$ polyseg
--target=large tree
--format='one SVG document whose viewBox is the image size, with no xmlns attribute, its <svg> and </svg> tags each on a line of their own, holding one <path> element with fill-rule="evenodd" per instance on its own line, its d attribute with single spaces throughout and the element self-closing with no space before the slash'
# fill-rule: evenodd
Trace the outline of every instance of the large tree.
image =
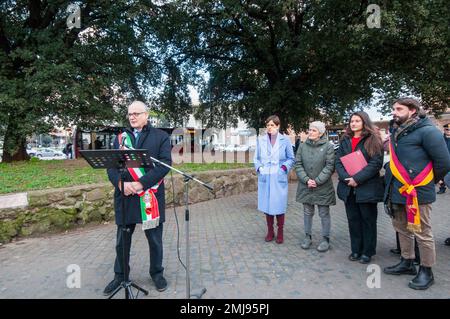
<svg viewBox="0 0 450 319">
<path fill-rule="evenodd" d="M 448 107 L 449 87 L 449 10 L 446 0 L 414 0 L 370 1 L 381 8 L 381 28 L 369 28 L 367 24 L 369 1 L 302 0 L 174 0 L 170 1 L 132 0 L 101 0 L 75 1 L 81 7 L 81 28 L 67 28 L 67 1 L 49 0 L 7 1 L 0 3 L 0 136 L 5 135 L 3 160 L 8 161 L 26 158 L 25 137 L 34 132 L 45 132 L 55 125 L 73 123 L 83 126 L 95 126 L 117 118 L 128 99 L 138 98 L 148 102 L 174 125 L 179 125 L 192 110 L 187 88 L 189 84 L 199 88 L 201 103 L 196 113 L 208 126 L 223 127 L 235 123 L 239 116 L 253 127 L 260 127 L 267 116 L 274 113 L 280 115 L 284 128 L 289 122 L 297 128 L 304 126 L 312 117 L 338 122 L 351 111 L 370 103 L 375 93 L 382 109 L 388 109 L 391 98 L 406 93 L 420 96 L 427 107 L 438 113 Z"/>
<path fill-rule="evenodd" d="M 267 116 L 274 113 L 281 116 L 284 126 L 291 122 L 297 128 L 305 125 L 310 118 L 320 118 L 338 122 L 351 111 L 369 104 L 375 95 L 380 102 L 380 108 L 386 110 L 392 98 L 402 94 L 413 94 L 421 97 L 425 105 L 438 113 L 448 108 L 449 86 L 449 9 L 447 0 L 379 1 L 290 0 L 279 1 L 227 0 L 219 1 L 181 0 L 168 4 L 157 18 L 181 56 L 187 61 L 201 65 L 206 73 L 205 80 L 201 86 L 201 104 L 196 114 L 210 126 L 227 126 L 239 116 L 255 127 L 260 127 Z M 367 11 L 369 4 L 377 4 L 381 10 L 380 28 L 369 28 L 373 22 Z"/>
<path fill-rule="evenodd" d="M 26 137 L 36 132 L 48 132 L 56 125 L 60 126 L 74 124 L 84 127 L 95 127 L 122 117 L 125 111 L 124 105 L 132 98 L 137 98 L 152 104 L 169 100 L 168 114 L 169 119 L 179 120 L 189 113 L 188 96 L 179 93 L 188 90 L 182 83 L 177 83 L 178 73 L 172 59 L 167 59 L 159 50 L 165 47 L 155 42 L 152 26 L 153 17 L 158 14 L 158 8 L 149 1 L 135 1 L 129 0 L 109 1 L 103 0 L 91 1 L 29 0 L 9 1 L 0 3 L 0 138 L 4 136 L 3 161 L 23 160 L 28 158 L 25 148 Z M 79 5 L 81 19 L 79 28 L 70 14 L 76 17 L 76 12 L 67 11 L 69 4 Z M 176 92 L 164 89 L 166 80 L 169 88 L 176 83 Z"/>
</svg>

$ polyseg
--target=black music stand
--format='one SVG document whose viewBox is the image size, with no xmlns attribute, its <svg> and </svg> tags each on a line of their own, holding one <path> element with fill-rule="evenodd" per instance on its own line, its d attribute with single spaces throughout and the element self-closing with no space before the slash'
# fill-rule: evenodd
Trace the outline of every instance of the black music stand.
<svg viewBox="0 0 450 319">
<path fill-rule="evenodd" d="M 124 184 L 125 174 L 128 168 L 133 168 L 140 167 L 144 168 L 153 167 L 153 164 L 147 150 L 141 149 L 134 150 L 86 150 L 80 151 L 81 154 L 90 165 L 95 169 L 104 169 L 113 168 L 119 170 L 121 178 L 121 189 L 124 190 Z M 125 244 L 123 244 L 123 262 L 124 278 L 121 284 L 107 299 L 110 299 L 122 289 L 125 289 L 125 299 L 136 299 L 138 295 L 134 296 L 131 287 L 132 287 L 144 293 L 144 295 L 148 295 L 148 291 L 140 287 L 136 284 L 129 280 L 129 273 L 126 255 Z M 127 237 L 130 230 L 126 225 L 125 214 L 124 195 L 121 191 L 122 225 L 124 243 L 127 242 Z"/>
</svg>

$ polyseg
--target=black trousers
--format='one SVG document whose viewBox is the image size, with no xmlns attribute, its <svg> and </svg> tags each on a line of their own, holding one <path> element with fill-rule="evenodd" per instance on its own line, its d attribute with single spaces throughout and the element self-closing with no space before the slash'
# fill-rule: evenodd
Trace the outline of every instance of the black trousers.
<svg viewBox="0 0 450 319">
<path fill-rule="evenodd" d="M 417 242 L 416 238 L 414 239 L 415 251 L 415 262 L 416 260 L 419 264 L 420 262 L 420 253 Z M 400 250 L 401 250 L 399 236 L 398 232 L 396 232 L 396 239 L 397 249 Z"/>
<path fill-rule="evenodd" d="M 163 224 L 161 224 L 157 227 L 152 229 L 145 230 L 145 234 L 149 245 L 150 265 L 149 271 L 151 278 L 155 279 L 156 278 L 163 275 L 164 268 L 162 267 L 163 253 L 162 235 L 163 231 Z M 117 229 L 116 248 L 116 257 L 114 267 L 115 277 L 120 280 L 123 280 L 124 275 L 123 262 L 123 253 L 122 248 L 125 244 L 126 260 L 126 264 L 128 268 L 128 274 L 130 270 L 129 263 L 132 237 L 136 224 L 128 225 L 130 231 L 128 234 L 126 242 L 124 241 L 122 227 L 124 226 L 118 225 Z"/>
<path fill-rule="evenodd" d="M 377 216 L 378 212 L 376 203 L 356 203 L 356 198 L 352 191 L 347 199 L 345 205 L 349 229 L 352 253 L 363 254 L 369 257 L 371 257 L 376 254 L 377 232 Z"/>
</svg>

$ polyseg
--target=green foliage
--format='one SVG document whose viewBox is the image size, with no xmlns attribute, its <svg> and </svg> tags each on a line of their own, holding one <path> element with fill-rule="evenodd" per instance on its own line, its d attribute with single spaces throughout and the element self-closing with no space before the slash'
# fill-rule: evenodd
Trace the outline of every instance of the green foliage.
<svg viewBox="0 0 450 319">
<path fill-rule="evenodd" d="M 74 124 L 86 128 L 92 128 L 123 119 L 127 103 L 136 98 L 153 105 L 161 97 L 152 89 L 166 86 L 162 79 L 167 75 L 170 80 L 165 93 L 169 97 L 164 106 L 170 110 L 171 119 L 178 120 L 187 113 L 188 97 L 178 92 L 186 92 L 186 88 L 178 78 L 176 67 L 167 63 L 168 59 L 159 52 L 160 44 L 153 40 L 152 16 L 158 8 L 149 1 L 132 1 L 126 0 L 77 2 L 81 9 L 81 28 L 68 29 L 67 20 L 69 14 L 66 10 L 71 1 L 52 0 L 44 1 L 7 0 L 0 3 L 0 136 L 6 133 L 3 160 L 8 161 L 27 158 L 24 148 L 25 138 L 33 133 L 48 132 L 55 126 L 66 126 Z"/>
<path fill-rule="evenodd" d="M 75 124 L 89 129 L 123 119 L 127 103 L 136 98 L 146 102 L 172 126 L 180 125 L 192 111 L 188 90 L 188 84 L 200 89 L 200 104 L 195 114 L 210 127 L 225 127 L 235 124 L 239 116 L 252 127 L 262 127 L 265 117 L 275 113 L 281 117 L 284 129 L 289 122 L 297 128 L 304 127 L 311 118 L 338 122 L 352 111 L 370 103 L 376 97 L 380 108 L 386 111 L 394 97 L 408 93 L 421 97 L 426 107 L 439 114 L 448 107 L 450 58 L 448 29 L 450 14 L 447 0 L 385 0 L 369 1 L 381 7 L 381 28 L 370 28 L 366 25 L 368 1 L 324 0 L 175 0 L 170 1 L 108 0 L 78 1 L 81 9 L 81 28 L 68 29 L 66 8 L 71 1 L 54 0 L 42 1 L 8 0 L 0 2 L 0 136 L 5 134 L 3 161 L 26 159 L 25 137 L 33 133 L 47 132 L 56 125 L 63 126 Z"/>
<path fill-rule="evenodd" d="M 338 122 L 350 112 L 372 102 L 375 96 L 384 110 L 390 107 L 392 98 L 404 94 L 412 94 L 421 97 L 425 105 L 438 114 L 448 107 L 449 86 L 448 82 L 449 56 L 449 8 L 446 0 L 428 1 L 370 1 L 381 8 L 381 28 L 369 28 L 366 23 L 369 15 L 366 11 L 369 1 L 322 1 L 317 0 L 249 1 L 228 0 L 216 1 L 175 1 L 174 5 L 166 7 L 159 19 L 162 29 L 166 30 L 166 37 L 171 39 L 179 53 L 193 64 L 198 63 L 207 71 L 201 90 L 201 104 L 196 113 L 210 126 L 223 127 L 232 124 L 238 116 L 246 120 L 253 127 L 261 127 L 265 118 L 272 113 L 280 115 L 284 128 L 290 122 L 297 128 L 304 126 L 312 117 Z"/>
<path fill-rule="evenodd" d="M 105 182 L 109 181 L 105 170 L 94 170 L 85 161 L 81 160 L 52 160 L 48 161 L 40 160 L 32 160 L 28 162 L 4 163 L 0 163 L 0 193 L 22 192 L 31 190 L 35 190 L 66 187 L 71 186 Z M 190 172 L 198 172 L 212 170 L 221 170 L 250 167 L 253 164 L 225 163 L 197 164 L 186 163 L 174 166 L 180 170 Z"/>
<path fill-rule="evenodd" d="M 40 160 L 36 161 L 11 163 L 0 163 L 0 193 L 20 192 L 23 191 L 63 187 L 77 185 L 104 182 L 108 180 L 104 170 L 94 170 L 79 160 L 75 161 L 57 160 L 45 161 Z"/>
</svg>

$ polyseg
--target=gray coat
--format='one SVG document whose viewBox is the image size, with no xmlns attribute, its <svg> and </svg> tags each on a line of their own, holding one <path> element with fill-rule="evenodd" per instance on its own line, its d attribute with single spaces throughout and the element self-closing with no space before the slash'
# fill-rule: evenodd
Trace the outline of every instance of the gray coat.
<svg viewBox="0 0 450 319">
<path fill-rule="evenodd" d="M 331 177 L 334 171 L 335 154 L 333 146 L 324 134 L 316 143 L 308 139 L 304 143 L 300 144 L 296 154 L 296 161 L 294 167 L 299 180 L 296 198 L 297 202 L 318 205 L 336 205 L 336 197 Z M 309 179 L 315 180 L 318 186 L 315 188 L 308 188 L 307 183 Z"/>
</svg>

